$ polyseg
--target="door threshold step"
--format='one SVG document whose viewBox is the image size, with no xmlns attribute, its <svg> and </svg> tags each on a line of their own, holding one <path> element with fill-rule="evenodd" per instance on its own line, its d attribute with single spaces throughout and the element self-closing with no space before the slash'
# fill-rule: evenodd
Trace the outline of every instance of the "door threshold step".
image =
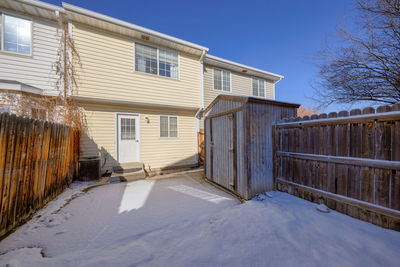
<svg viewBox="0 0 400 267">
<path fill-rule="evenodd" d="M 139 169 L 141 170 L 131 172 L 115 173 L 110 177 L 110 182 L 111 180 L 116 181 L 118 181 L 118 178 L 120 182 L 129 182 L 144 179 L 146 178 L 146 174 L 143 169 Z"/>
<path fill-rule="evenodd" d="M 140 171 L 144 169 L 144 167 L 143 163 L 137 162 L 130 162 L 126 163 L 121 163 L 117 166 L 114 166 L 113 169 L 113 173 L 123 174 L 126 173 L 130 173 Z"/>
</svg>

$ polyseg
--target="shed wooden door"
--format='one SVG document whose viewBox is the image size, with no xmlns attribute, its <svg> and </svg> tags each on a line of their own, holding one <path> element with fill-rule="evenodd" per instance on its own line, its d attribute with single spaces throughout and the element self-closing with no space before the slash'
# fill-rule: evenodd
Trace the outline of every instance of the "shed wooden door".
<svg viewBox="0 0 400 267">
<path fill-rule="evenodd" d="M 212 163 L 212 180 L 217 183 L 231 190 L 235 190 L 236 188 L 234 159 L 235 155 L 234 128 L 235 121 L 234 114 L 228 114 L 222 116 L 211 118 L 211 127 Z"/>
</svg>

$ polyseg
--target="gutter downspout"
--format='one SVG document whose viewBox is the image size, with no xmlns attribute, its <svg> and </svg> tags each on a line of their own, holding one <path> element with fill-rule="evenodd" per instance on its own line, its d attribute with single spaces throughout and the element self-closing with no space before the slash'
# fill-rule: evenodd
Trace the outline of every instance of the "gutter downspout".
<svg viewBox="0 0 400 267">
<path fill-rule="evenodd" d="M 207 53 L 209 51 L 205 50 L 202 50 L 202 53 L 200 57 L 199 63 L 199 68 L 200 88 L 200 107 L 195 116 L 196 126 L 196 141 L 195 156 L 195 160 L 199 165 L 199 155 L 198 157 L 199 149 L 198 134 L 200 130 L 200 120 L 202 116 L 202 112 L 204 108 L 204 94 L 203 75 L 204 69 L 203 65 L 204 61 L 204 57 Z"/>
<path fill-rule="evenodd" d="M 275 100 L 275 85 L 283 79 L 283 76 L 282 78 L 278 78 L 280 79 L 276 81 L 272 84 L 274 85 L 273 92 L 273 100 Z"/>
</svg>

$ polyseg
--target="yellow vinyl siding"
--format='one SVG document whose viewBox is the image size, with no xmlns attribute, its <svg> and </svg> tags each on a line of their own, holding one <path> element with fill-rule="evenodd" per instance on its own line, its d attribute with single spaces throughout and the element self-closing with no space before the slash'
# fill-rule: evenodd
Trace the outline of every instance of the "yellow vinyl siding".
<svg viewBox="0 0 400 267">
<path fill-rule="evenodd" d="M 204 67 L 203 79 L 204 87 L 204 105 L 205 109 L 219 94 L 227 94 L 249 96 L 253 96 L 252 81 L 253 76 L 243 74 L 231 71 L 231 90 L 230 92 L 219 90 L 214 89 L 213 79 L 213 75 L 214 75 L 212 66 L 208 65 Z M 275 86 L 273 81 L 265 80 L 265 98 L 271 99 L 275 99 Z M 200 124 L 200 128 L 203 129 L 204 127 L 204 119 L 201 119 Z"/>
<path fill-rule="evenodd" d="M 80 57 L 81 67 L 77 68 L 78 78 L 78 88 L 73 94 L 80 96 L 148 103 L 146 104 L 162 104 L 180 107 L 191 107 L 198 108 L 200 104 L 200 92 L 199 57 L 194 56 L 179 52 L 179 80 L 145 73 L 137 72 L 134 69 L 134 40 L 131 38 L 83 25 L 74 23 L 73 28 L 73 36 L 78 53 Z"/>
<path fill-rule="evenodd" d="M 102 158 L 105 152 L 109 153 L 110 157 L 107 161 L 106 167 L 110 168 L 117 163 L 116 134 L 116 113 L 136 113 L 140 114 L 141 158 L 141 162 L 145 164 L 146 169 L 156 169 L 161 168 L 195 164 L 196 133 L 194 112 L 163 109 L 149 109 L 119 106 L 115 105 L 107 105 L 80 103 L 86 123 L 82 136 L 81 143 L 81 156 L 92 156 L 101 154 Z M 178 116 L 178 126 L 179 138 L 161 138 L 159 132 L 159 115 L 173 115 Z M 145 117 L 149 117 L 150 123 L 146 122 Z"/>
<path fill-rule="evenodd" d="M 252 80 L 253 76 L 243 74 L 231 71 L 231 92 L 224 91 L 220 90 L 214 90 L 213 77 L 213 66 L 205 66 L 205 70 L 203 75 L 204 77 L 204 106 L 206 107 L 220 94 L 229 94 L 236 95 L 251 96 L 253 95 L 252 86 Z M 274 99 L 274 83 L 266 79 L 264 83 L 265 85 L 265 98 Z"/>
</svg>

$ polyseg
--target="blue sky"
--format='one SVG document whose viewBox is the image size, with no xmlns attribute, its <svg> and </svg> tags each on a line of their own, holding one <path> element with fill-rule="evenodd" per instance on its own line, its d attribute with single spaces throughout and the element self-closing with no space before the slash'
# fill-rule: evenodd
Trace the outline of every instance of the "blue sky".
<svg viewBox="0 0 400 267">
<path fill-rule="evenodd" d="M 317 0 L 299 0 L 227 1 L 188 1 L 128 1 L 116 0 L 112 1 L 92 0 L 79 1 L 75 0 L 68 0 L 69 3 L 126 21 L 205 46 L 210 48 L 210 54 L 286 76 L 276 87 L 276 100 L 299 103 L 308 106 L 317 105 L 309 97 L 313 95 L 313 90 L 310 84 L 316 78 L 317 70 L 311 63 L 312 59 L 316 52 L 322 48 L 326 39 L 335 46 L 335 41 L 332 37 L 340 19 L 345 15 L 348 21 L 354 13 L 354 0 L 346 0 L 325 1 Z M 337 111 L 344 107 L 333 106 L 322 111 Z M 46 2 L 61 5 L 61 1 L 55 0 L 46 0 Z"/>
</svg>

